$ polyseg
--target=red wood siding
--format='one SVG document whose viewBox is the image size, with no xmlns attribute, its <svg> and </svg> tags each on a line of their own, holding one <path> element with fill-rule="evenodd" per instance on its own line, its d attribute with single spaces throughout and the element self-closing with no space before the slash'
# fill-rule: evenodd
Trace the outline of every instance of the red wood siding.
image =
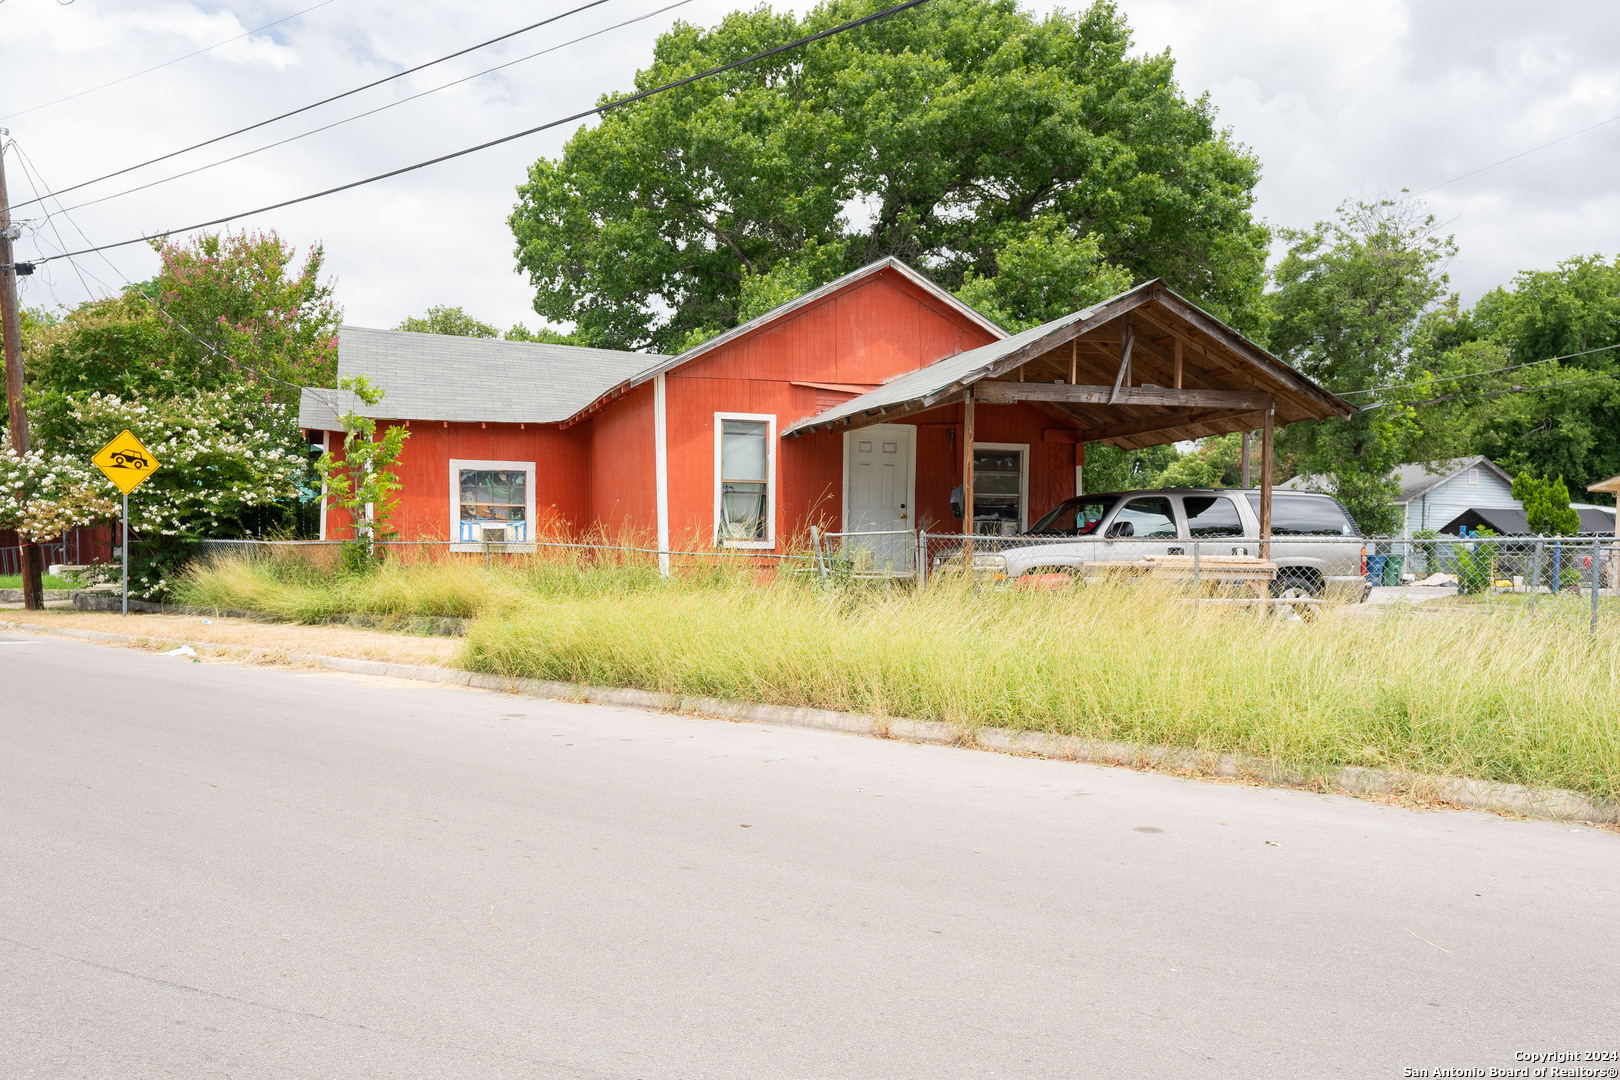
<svg viewBox="0 0 1620 1080">
<path fill-rule="evenodd" d="M 850 395 L 795 382 L 869 386 L 994 340 L 990 331 L 893 270 L 883 270 L 706 354 L 665 375 L 670 541 L 713 543 L 715 413 L 774 415 L 778 431 Z M 655 385 L 649 381 L 573 427 L 414 422 L 398 471 L 403 487 L 395 525 L 407 539 L 445 538 L 449 533 L 448 462 L 451 458 L 536 461 L 538 523 L 650 539 L 656 534 Z M 842 519 L 843 433 L 817 433 L 777 442 L 776 533 L 779 551 L 815 523 L 836 528 Z M 980 406 L 980 440 L 1031 443 L 1031 516 L 1073 491 L 1073 446 L 1041 443 L 1041 431 L 1053 422 L 1026 406 Z M 960 423 L 958 410 L 941 410 L 919 431 L 917 496 L 925 519 L 938 528 L 950 529 L 949 492 L 959 481 L 960 449 L 937 424 Z M 349 534 L 342 513 L 329 509 L 327 535 L 337 539 Z"/>
<path fill-rule="evenodd" d="M 589 494 L 591 523 L 608 536 L 650 541 L 656 538 L 656 519 L 654 383 L 650 381 L 604 409 L 579 427 L 587 430 L 593 467 Z"/>
<path fill-rule="evenodd" d="M 404 540 L 451 540 L 449 460 L 453 459 L 535 462 L 535 536 L 579 528 L 590 519 L 590 462 L 589 425 L 563 430 L 556 425 L 452 423 L 413 420 L 395 472 L 402 484 L 392 524 Z M 350 537 L 348 515 L 329 505 L 325 535 L 331 540 Z M 341 433 L 331 434 L 333 448 L 341 447 Z M 381 421 L 378 429 L 394 426 L 394 422 Z M 333 451 L 341 459 L 341 449 Z"/>
<path fill-rule="evenodd" d="M 669 492 L 672 538 L 712 541 L 714 526 L 714 415 L 718 412 L 775 415 L 778 431 L 827 407 L 816 400 L 827 393 L 795 382 L 876 385 L 892 377 L 994 340 L 987 331 L 897 274 L 883 271 L 693 361 L 667 375 L 667 425 L 669 445 Z M 778 441 L 776 532 L 779 550 L 814 522 L 836 528 L 842 517 L 843 442 L 841 433 L 820 433 Z"/>
<path fill-rule="evenodd" d="M 1075 442 L 1056 440 L 1069 437 L 1058 421 L 1029 405 L 994 405 L 979 403 L 975 410 L 975 443 L 1029 444 L 1026 518 L 1030 524 L 1065 499 L 1074 496 Z M 962 450 L 963 428 L 961 405 L 949 405 L 897 422 L 917 426 L 916 498 L 918 527 L 940 532 L 959 531 L 961 522 L 951 513 L 950 494 L 962 482 L 963 456 Z M 1050 429 L 1057 437 L 1049 440 L 1045 434 Z"/>
</svg>

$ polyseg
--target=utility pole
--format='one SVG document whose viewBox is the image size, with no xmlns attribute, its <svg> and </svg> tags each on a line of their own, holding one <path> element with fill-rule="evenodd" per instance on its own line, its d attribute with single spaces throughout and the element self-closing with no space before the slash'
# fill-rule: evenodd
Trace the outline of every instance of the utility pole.
<svg viewBox="0 0 1620 1080">
<path fill-rule="evenodd" d="M 13 450 L 20 456 L 27 454 L 30 447 L 28 426 L 24 400 L 24 375 L 21 342 L 20 315 L 16 287 L 16 271 L 13 242 L 17 235 L 11 221 L 4 169 L 4 140 L 10 134 L 8 129 L 0 128 L 0 333 L 3 337 L 9 428 Z M 24 606 L 28 610 L 43 610 L 43 587 L 40 551 L 37 545 L 19 533 Z"/>
</svg>

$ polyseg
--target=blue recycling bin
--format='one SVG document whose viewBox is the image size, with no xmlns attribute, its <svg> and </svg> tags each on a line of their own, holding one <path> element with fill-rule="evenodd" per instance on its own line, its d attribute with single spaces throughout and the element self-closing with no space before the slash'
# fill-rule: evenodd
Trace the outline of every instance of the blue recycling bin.
<svg viewBox="0 0 1620 1080">
<path fill-rule="evenodd" d="M 1384 572 L 1388 556 L 1381 554 L 1369 554 L 1366 559 L 1366 578 L 1372 583 L 1376 585 L 1383 583 Z"/>
</svg>

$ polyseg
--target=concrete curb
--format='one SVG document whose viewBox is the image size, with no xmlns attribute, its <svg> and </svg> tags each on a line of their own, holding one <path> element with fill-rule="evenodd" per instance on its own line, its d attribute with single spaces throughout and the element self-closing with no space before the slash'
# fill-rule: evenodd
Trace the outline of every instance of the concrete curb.
<svg viewBox="0 0 1620 1080">
<path fill-rule="evenodd" d="M 629 688 L 610 688 L 496 675 L 420 665 L 251 649 L 245 651 L 249 659 L 279 659 L 336 672 L 388 677 L 554 700 L 617 706 L 816 729 L 922 743 L 948 745 L 1088 763 L 1179 771 L 1197 775 L 1252 779 L 1283 786 L 1310 786 L 1325 778 L 1256 758 L 1163 746 L 1099 741 L 1042 732 L 986 727 L 972 728 L 936 721 L 878 717 L 865 714 L 690 697 Z M 1594 799 L 1566 790 L 1346 766 L 1325 777 L 1327 789 L 1353 795 L 1405 794 L 1480 810 L 1540 819 L 1610 824 L 1620 822 L 1620 801 Z M 96 642 L 136 644 L 153 637 L 1 621 L 0 627 Z M 239 646 L 191 641 L 198 652 L 244 652 Z"/>
</svg>

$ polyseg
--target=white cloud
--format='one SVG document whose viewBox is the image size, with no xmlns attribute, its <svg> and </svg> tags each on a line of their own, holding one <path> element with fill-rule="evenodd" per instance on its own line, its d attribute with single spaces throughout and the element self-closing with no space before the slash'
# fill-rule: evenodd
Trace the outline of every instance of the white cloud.
<svg viewBox="0 0 1620 1080">
<path fill-rule="evenodd" d="M 1452 0 L 1348 2 L 1125 0 L 1141 50 L 1171 49 L 1186 93 L 1209 93 L 1222 120 L 1264 163 L 1258 212 L 1276 224 L 1307 226 L 1356 193 L 1422 188 L 1620 113 L 1620 73 L 1604 53 L 1620 31 L 1620 6 L 1587 1 L 1545 6 Z M 254 121 L 567 9 L 568 0 L 447 5 L 408 0 L 339 0 L 268 31 L 72 102 L 2 120 L 52 184 L 63 186 Z M 168 228 L 338 184 L 587 108 L 601 93 L 625 88 L 650 55 L 652 41 L 677 17 L 710 26 L 736 3 L 695 0 L 677 10 L 346 126 L 170 184 L 75 211 L 73 218 L 98 243 Z M 536 324 L 505 221 L 529 161 L 558 153 L 571 132 L 560 129 L 346 194 L 265 214 L 249 225 L 276 229 L 299 245 L 322 241 L 350 321 L 385 327 L 434 303 L 460 304 L 488 322 Z M 1620 203 L 1607 180 L 1620 164 L 1619 122 L 1430 193 L 1430 200 L 1459 236 L 1453 279 L 1469 299 L 1523 268 L 1548 266 L 1573 253 L 1620 250 Z M 0 72 L 0 100 L 13 110 L 56 98 L 244 32 L 309 5 L 298 0 L 190 3 L 185 0 L 9 0 L 0 6 L 0 33 L 12 47 Z M 668 0 L 616 0 L 542 30 L 126 178 L 140 183 L 325 123 L 648 11 Z M 77 302 L 85 289 L 60 261 L 29 282 L 26 303 Z M 131 278 L 149 276 L 156 262 L 143 248 L 123 248 L 109 256 Z M 48 253 L 56 238 L 47 227 L 23 240 L 22 255 Z M 13 200 L 31 197 L 20 164 L 7 158 Z M 67 196 L 69 206 L 125 186 L 116 181 Z M 83 268 L 114 284 L 113 271 L 93 256 Z M 59 217 L 53 222 L 71 244 L 77 236 Z"/>
</svg>

